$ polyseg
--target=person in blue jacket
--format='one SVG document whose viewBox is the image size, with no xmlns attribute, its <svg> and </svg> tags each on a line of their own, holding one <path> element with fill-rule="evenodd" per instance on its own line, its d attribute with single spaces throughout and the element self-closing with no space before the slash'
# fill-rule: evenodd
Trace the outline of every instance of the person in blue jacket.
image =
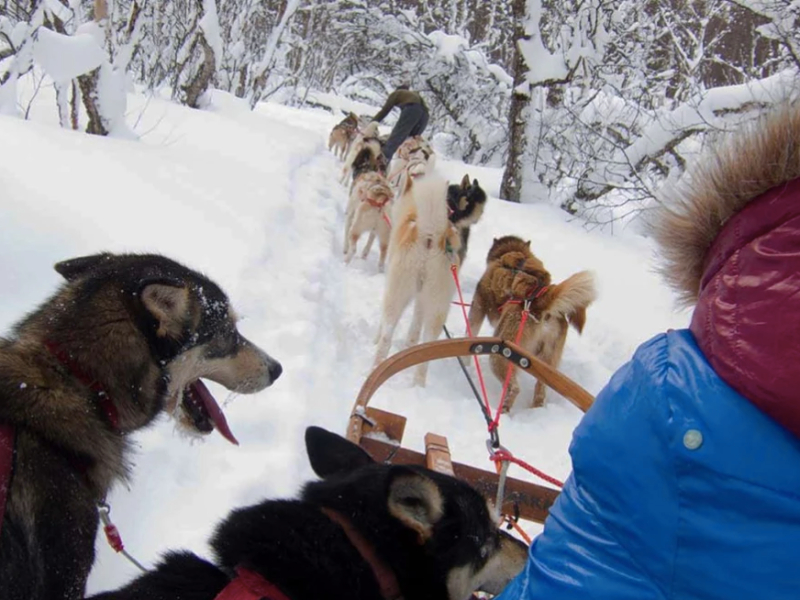
<svg viewBox="0 0 800 600">
<path fill-rule="evenodd" d="M 576 429 L 570 448 L 573 470 L 538 537 L 533 541 L 524 571 L 504 590 L 498 600 L 800 600 L 800 178 L 800 106 L 786 105 L 727 139 L 662 196 L 662 207 L 651 226 L 664 258 L 664 273 L 685 301 L 695 305 L 689 329 L 662 333 L 639 347 L 631 360 L 614 375 Z"/>
</svg>

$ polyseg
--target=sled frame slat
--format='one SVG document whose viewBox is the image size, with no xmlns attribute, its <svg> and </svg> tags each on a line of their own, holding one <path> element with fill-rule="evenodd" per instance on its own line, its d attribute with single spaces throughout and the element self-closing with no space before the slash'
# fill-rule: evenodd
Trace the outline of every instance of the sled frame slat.
<svg viewBox="0 0 800 600">
<path fill-rule="evenodd" d="M 426 467 L 434 471 L 449 475 L 454 476 L 454 472 L 447 439 L 443 436 L 429 432 L 425 437 L 426 461 Z"/>
<path fill-rule="evenodd" d="M 357 398 L 347 426 L 346 438 L 364 448 L 376 461 L 423 466 L 443 472 L 449 462 L 454 476 L 468 482 L 486 497 L 496 499 L 499 477 L 497 473 L 450 461 L 449 449 L 445 438 L 429 433 L 425 440 L 425 454 L 402 448 L 401 443 L 406 421 L 404 417 L 369 407 L 370 399 L 381 385 L 398 372 L 427 361 L 454 357 L 497 354 L 554 390 L 584 412 L 593 404 L 594 397 L 565 375 L 513 343 L 496 337 L 456 338 L 425 343 L 404 350 L 390 357 L 375 368 L 364 383 Z M 504 514 L 516 515 L 525 520 L 543 523 L 558 494 L 558 490 L 509 477 L 504 485 L 505 498 L 502 510 Z"/>
</svg>

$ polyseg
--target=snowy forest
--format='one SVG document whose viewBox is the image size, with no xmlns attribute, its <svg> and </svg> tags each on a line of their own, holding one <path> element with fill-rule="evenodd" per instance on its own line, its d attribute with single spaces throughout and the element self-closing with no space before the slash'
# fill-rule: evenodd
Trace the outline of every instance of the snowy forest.
<svg viewBox="0 0 800 600">
<path fill-rule="evenodd" d="M 599 222 L 625 214 L 617 208 L 646 206 L 665 179 L 681 174 L 689 158 L 708 137 L 787 98 L 800 70 L 800 9 L 794 0 L 664 0 L 641 2 L 626 0 L 493 0 L 101 0 L 0 0 L 0 112 L 26 116 L 26 102 L 17 89 L 22 78 L 34 78 L 33 86 L 54 85 L 60 126 L 100 135 L 130 135 L 124 123 L 126 90 L 168 91 L 174 101 L 201 110 L 208 89 L 222 89 L 248 101 L 251 107 L 268 98 L 288 105 L 323 104 L 326 92 L 377 106 L 399 82 L 422 92 L 431 109 L 430 134 L 439 153 L 467 163 L 505 168 L 500 197 L 512 201 L 548 201 Z"/>
</svg>

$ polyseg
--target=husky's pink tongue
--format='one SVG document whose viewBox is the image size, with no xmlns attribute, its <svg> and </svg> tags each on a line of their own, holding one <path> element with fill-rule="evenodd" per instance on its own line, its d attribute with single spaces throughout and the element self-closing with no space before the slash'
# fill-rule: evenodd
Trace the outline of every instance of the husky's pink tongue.
<svg viewBox="0 0 800 600">
<path fill-rule="evenodd" d="M 204 383 L 199 379 L 189 386 L 195 395 L 202 403 L 216 429 L 228 440 L 235 445 L 239 445 L 239 441 L 235 438 L 228 425 L 224 414 Z"/>
</svg>

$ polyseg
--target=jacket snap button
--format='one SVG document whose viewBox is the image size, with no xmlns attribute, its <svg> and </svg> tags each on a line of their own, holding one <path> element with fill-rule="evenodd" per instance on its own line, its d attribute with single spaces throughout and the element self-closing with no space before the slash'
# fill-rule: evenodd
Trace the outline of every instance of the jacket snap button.
<svg viewBox="0 0 800 600">
<path fill-rule="evenodd" d="M 696 450 L 701 446 L 703 442 L 703 438 L 702 433 L 698 430 L 694 429 L 690 429 L 684 434 L 683 441 L 685 447 L 690 450 Z"/>
</svg>

